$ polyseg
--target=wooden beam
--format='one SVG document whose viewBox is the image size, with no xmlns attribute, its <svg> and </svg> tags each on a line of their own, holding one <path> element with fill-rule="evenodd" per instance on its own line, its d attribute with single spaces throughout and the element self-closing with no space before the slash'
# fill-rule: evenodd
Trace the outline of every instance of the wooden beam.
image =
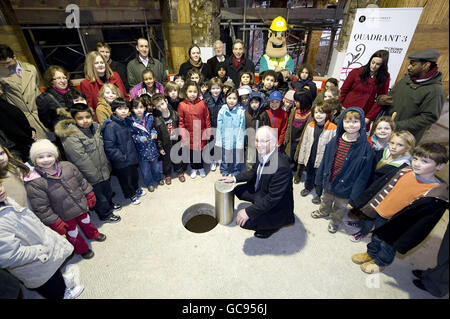
<svg viewBox="0 0 450 319">
<path fill-rule="evenodd" d="M 298 21 L 317 21 L 329 19 L 341 19 L 343 15 L 343 12 L 341 8 L 298 8 L 294 9 L 289 9 L 289 22 Z M 279 16 L 287 17 L 288 8 L 247 8 L 246 13 L 246 20 L 258 20 L 270 24 L 271 20 Z M 242 20 L 244 9 L 240 7 L 235 7 L 231 8 L 221 8 L 221 14 L 220 16 L 221 20 Z"/>
<path fill-rule="evenodd" d="M 80 9 L 80 25 L 98 23 L 138 23 L 145 21 L 144 14 L 144 10 L 147 17 L 147 21 L 160 21 L 161 17 L 160 10 L 156 10 L 130 7 L 118 7 L 114 8 L 102 8 Z M 69 13 L 66 13 L 64 9 L 56 8 L 18 8 L 14 10 L 19 24 L 65 24 L 65 20 Z M 46 17 L 43 21 L 40 17 Z"/>
<path fill-rule="evenodd" d="M 43 8 L 44 7 L 57 7 L 64 8 L 70 4 L 75 4 L 83 8 L 87 9 L 103 7 L 103 8 L 122 7 L 142 7 L 154 9 L 159 9 L 159 1 L 157 0 L 93 0 L 16 0 L 13 6 L 14 8 L 25 7 Z"/>
</svg>

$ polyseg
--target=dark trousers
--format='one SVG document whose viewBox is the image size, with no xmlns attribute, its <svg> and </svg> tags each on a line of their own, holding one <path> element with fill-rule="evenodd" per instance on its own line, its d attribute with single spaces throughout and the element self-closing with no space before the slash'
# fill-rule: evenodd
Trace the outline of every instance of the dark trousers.
<svg viewBox="0 0 450 319">
<path fill-rule="evenodd" d="M 177 163 L 173 162 L 170 157 L 170 153 L 173 146 L 171 147 L 165 146 L 164 149 L 165 155 L 161 155 L 163 171 L 163 173 L 165 177 L 169 177 L 171 176 L 172 168 L 177 174 L 181 174 L 183 173 L 185 169 L 185 165 L 181 162 Z M 180 148 L 179 153 L 181 153 L 181 149 Z"/>
<path fill-rule="evenodd" d="M 306 167 L 306 173 L 305 188 L 310 191 L 311 191 L 314 187 L 319 198 L 322 194 L 322 187 L 320 186 L 315 185 L 315 179 L 317 170 L 314 166 L 314 161 L 308 161 L 308 163 Z"/>
<path fill-rule="evenodd" d="M 190 158 L 190 162 L 191 168 L 196 170 L 204 168 L 203 167 L 203 162 L 202 155 L 202 151 L 189 149 Z"/>
<path fill-rule="evenodd" d="M 110 179 L 92 185 L 94 193 L 96 197 L 96 204 L 94 209 L 100 219 L 103 220 L 107 218 L 112 214 L 113 210 L 112 191 Z"/>
<path fill-rule="evenodd" d="M 424 285 L 428 292 L 434 296 L 438 297 L 442 297 L 449 293 L 449 227 L 447 224 L 447 228 L 442 241 L 440 248 L 439 248 L 437 265 L 433 268 L 423 271 L 423 276 L 422 281 Z"/>
<path fill-rule="evenodd" d="M 129 199 L 135 195 L 139 187 L 139 173 L 136 165 L 131 165 L 124 168 L 114 169 L 120 185 L 123 193 L 124 197 Z"/>
<path fill-rule="evenodd" d="M 63 299 L 66 287 L 66 286 L 61 272 L 59 268 L 55 273 L 46 283 L 39 287 L 32 290 L 38 291 L 37 292 L 47 299 Z"/>
<path fill-rule="evenodd" d="M 264 214 L 258 218 L 253 219 L 249 218 L 241 228 L 258 231 L 269 230 L 274 230 L 273 225 L 272 227 L 268 226 L 273 222 L 268 219 L 267 214 Z M 254 185 L 244 184 L 236 186 L 234 190 L 234 194 L 241 200 L 247 201 L 253 203 L 255 199 L 255 194 Z"/>
</svg>

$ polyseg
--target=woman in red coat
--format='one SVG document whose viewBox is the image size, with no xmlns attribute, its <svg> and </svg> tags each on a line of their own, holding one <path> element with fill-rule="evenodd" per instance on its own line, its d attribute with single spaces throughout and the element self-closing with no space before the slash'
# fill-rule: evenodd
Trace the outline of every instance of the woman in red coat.
<svg viewBox="0 0 450 319">
<path fill-rule="evenodd" d="M 199 89 L 197 83 L 192 81 L 187 81 L 183 89 L 184 100 L 179 103 L 178 110 L 180 135 L 181 135 L 183 147 L 189 147 L 190 152 L 191 178 L 195 178 L 198 172 L 202 178 L 206 176 L 203 166 L 202 151 L 205 147 L 210 137 L 211 131 L 211 126 L 209 112 L 207 106 L 203 100 L 199 99 Z"/>
<path fill-rule="evenodd" d="M 129 101 L 129 97 L 122 81 L 118 73 L 112 71 L 109 65 L 105 61 L 102 55 L 96 51 L 92 51 L 86 56 L 84 69 L 85 75 L 85 79 L 80 84 L 80 88 L 87 98 L 88 105 L 92 107 L 94 111 L 94 115 L 98 102 L 98 94 L 104 83 L 111 83 L 117 86 L 124 97 Z"/>
<path fill-rule="evenodd" d="M 377 50 L 371 57 L 366 65 L 351 71 L 342 86 L 339 100 L 345 108 L 352 107 L 359 107 L 363 109 L 365 115 L 366 127 L 367 131 L 371 122 L 375 120 L 382 107 L 375 102 L 377 97 L 388 93 L 390 79 L 390 75 L 388 72 L 388 66 L 389 52 L 385 50 Z"/>
</svg>

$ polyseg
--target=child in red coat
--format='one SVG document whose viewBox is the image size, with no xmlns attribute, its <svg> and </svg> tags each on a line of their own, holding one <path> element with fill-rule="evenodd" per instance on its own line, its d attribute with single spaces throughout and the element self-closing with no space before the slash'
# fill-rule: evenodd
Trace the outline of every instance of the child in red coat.
<svg viewBox="0 0 450 319">
<path fill-rule="evenodd" d="M 269 99 L 269 107 L 266 111 L 269 117 L 270 123 L 271 128 L 277 128 L 278 132 L 278 147 L 280 148 L 284 146 L 284 140 L 287 126 L 288 122 L 288 113 L 284 111 L 281 107 L 282 96 L 279 91 L 275 91 L 270 94 Z"/>
<path fill-rule="evenodd" d="M 191 178 L 195 178 L 198 172 L 202 178 L 206 176 L 203 166 L 202 151 L 205 147 L 211 135 L 211 126 L 208 108 L 204 101 L 199 98 L 199 92 L 198 83 L 188 80 L 183 89 L 183 95 L 185 99 L 179 103 L 178 110 L 180 134 L 182 138 L 182 146 L 189 149 L 191 169 Z"/>
</svg>

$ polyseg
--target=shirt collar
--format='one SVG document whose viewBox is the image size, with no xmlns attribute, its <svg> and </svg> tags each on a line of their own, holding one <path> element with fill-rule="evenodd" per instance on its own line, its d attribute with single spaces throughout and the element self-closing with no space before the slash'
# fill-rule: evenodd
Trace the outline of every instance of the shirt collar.
<svg viewBox="0 0 450 319">
<path fill-rule="evenodd" d="M 270 153 L 263 156 L 262 157 L 262 162 L 261 162 L 264 166 L 268 160 L 273 153 L 274 153 L 277 148 L 275 147 Z"/>
<path fill-rule="evenodd" d="M 146 65 L 147 65 L 149 61 L 149 57 L 148 55 L 145 59 L 143 58 L 139 55 L 138 57 L 140 61 Z"/>
<path fill-rule="evenodd" d="M 17 63 L 17 65 L 15 69 L 9 71 L 13 74 L 22 74 L 22 69 L 20 64 L 18 60 Z"/>
</svg>

